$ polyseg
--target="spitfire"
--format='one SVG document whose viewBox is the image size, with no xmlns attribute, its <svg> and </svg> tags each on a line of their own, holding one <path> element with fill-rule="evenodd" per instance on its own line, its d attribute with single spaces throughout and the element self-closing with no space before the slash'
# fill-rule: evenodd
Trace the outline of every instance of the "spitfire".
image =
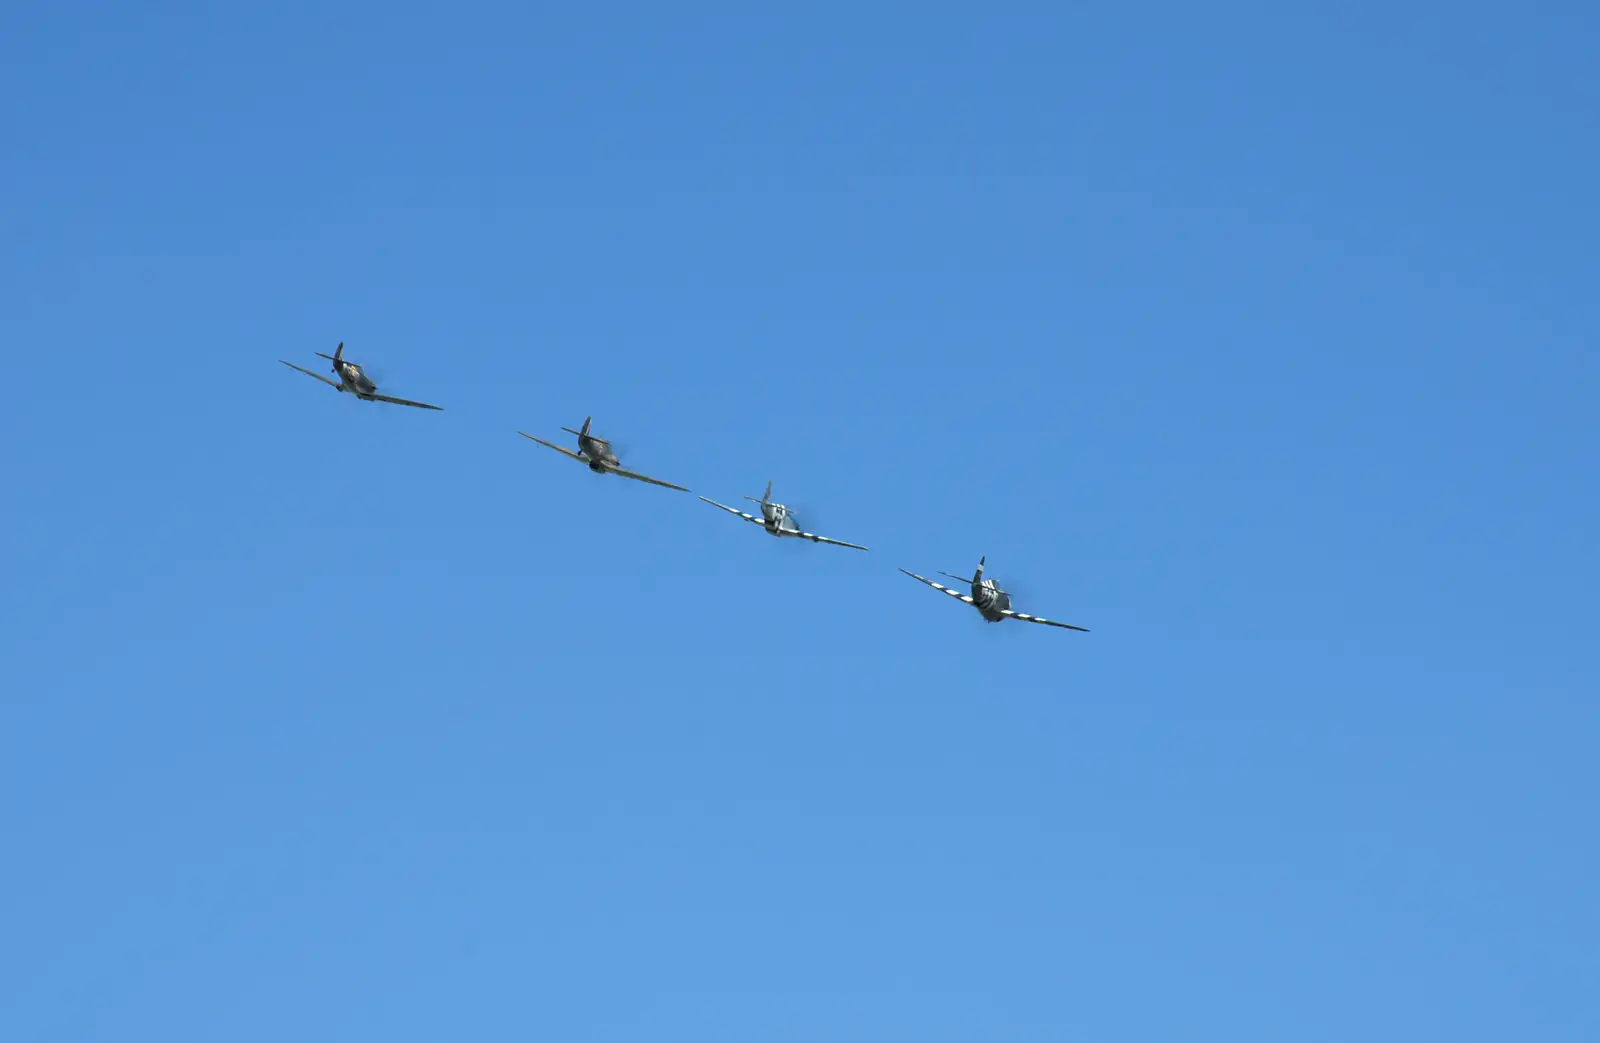
<svg viewBox="0 0 1600 1043">
<path fill-rule="evenodd" d="M 425 403 L 397 398 L 377 393 L 377 385 L 360 366 L 342 358 L 343 342 L 339 342 L 334 355 L 317 352 L 318 356 L 333 362 L 332 371 L 339 379 L 335 381 L 285 360 L 280 360 L 284 364 L 330 386 L 341 392 L 350 392 L 363 401 L 376 401 L 431 410 L 442 410 L 438 406 Z"/>
<path fill-rule="evenodd" d="M 527 438 L 585 464 L 596 474 L 612 474 L 677 490 L 688 492 L 687 488 L 621 468 L 618 457 L 607 440 L 590 433 L 592 417 L 586 417 L 581 431 L 564 427 L 561 429 L 578 437 L 578 452 L 573 451 L 523 432 L 517 432 Z"/>
<path fill-rule="evenodd" d="M 1087 632 L 1086 628 L 1063 623 L 1011 610 L 1011 594 L 1000 589 L 994 579 L 983 577 L 985 557 L 981 557 L 974 576 L 970 579 L 943 572 L 939 574 L 970 585 L 971 595 L 964 594 L 904 569 L 898 570 L 933 588 L 975 607 L 985 620 L 992 623 L 1010 618 L 1073 630 Z"/>
<path fill-rule="evenodd" d="M 778 537 L 791 537 L 809 540 L 815 543 L 824 543 L 856 549 L 867 550 L 864 546 L 833 539 L 803 531 L 787 506 L 770 501 L 773 484 L 770 480 L 760 501 L 748 496 L 743 497 L 760 505 L 762 515 L 759 519 L 749 514 L 701 496 L 701 500 L 755 524 L 762 525 L 769 534 Z"/>
</svg>

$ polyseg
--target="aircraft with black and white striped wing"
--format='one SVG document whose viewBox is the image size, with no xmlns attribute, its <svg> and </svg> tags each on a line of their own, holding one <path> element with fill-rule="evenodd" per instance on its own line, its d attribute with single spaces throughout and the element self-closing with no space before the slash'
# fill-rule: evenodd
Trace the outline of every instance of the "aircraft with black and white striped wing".
<svg viewBox="0 0 1600 1043">
<path fill-rule="evenodd" d="M 770 480 L 760 501 L 748 496 L 743 497 L 760 505 L 762 517 L 758 518 L 700 495 L 701 500 L 755 524 L 763 526 L 767 532 L 776 537 L 791 537 L 809 540 L 815 543 L 824 543 L 856 549 L 869 550 L 864 546 L 828 538 L 802 530 L 789 508 L 782 504 L 772 502 L 770 498 L 773 484 Z"/>
<path fill-rule="evenodd" d="M 1012 610 L 1010 594 L 1000 589 L 994 580 L 983 576 L 985 558 L 981 557 L 975 574 L 971 580 L 940 571 L 940 575 L 970 584 L 971 594 L 965 594 L 904 569 L 898 570 L 917 580 L 972 606 L 989 622 L 998 622 L 1008 618 L 1073 630 L 1087 632 L 1087 628 L 1054 621 Z"/>
<path fill-rule="evenodd" d="M 524 432 L 517 432 L 523 436 L 584 464 L 597 474 L 611 474 L 685 492 L 692 491 L 684 487 L 621 468 L 620 461 L 609 441 L 590 433 L 592 417 L 586 417 L 581 431 L 563 427 L 564 431 L 578 436 L 578 452 L 573 451 Z"/>
<path fill-rule="evenodd" d="M 285 360 L 280 360 L 284 364 L 333 387 L 338 391 L 352 393 L 362 401 L 375 401 L 431 410 L 442 410 L 442 407 L 421 402 L 402 399 L 377 393 L 376 384 L 360 366 L 342 358 L 343 343 L 341 341 L 332 356 L 317 352 L 318 356 L 333 362 L 332 371 L 339 379 L 335 381 Z"/>
</svg>

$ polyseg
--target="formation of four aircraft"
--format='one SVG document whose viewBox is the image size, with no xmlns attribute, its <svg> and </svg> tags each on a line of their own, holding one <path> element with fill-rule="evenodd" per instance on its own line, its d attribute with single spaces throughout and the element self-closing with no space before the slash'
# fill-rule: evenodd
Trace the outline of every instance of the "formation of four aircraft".
<svg viewBox="0 0 1600 1043">
<path fill-rule="evenodd" d="M 981 557 L 974 575 L 970 579 L 943 572 L 938 573 L 970 586 L 969 595 L 901 568 L 901 572 L 976 609 L 991 624 L 1008 618 L 1084 632 L 1088 629 L 1012 610 L 1010 594 L 1000 588 L 993 579 L 983 577 L 985 558 Z M 610 442 L 590 432 L 592 417 L 586 418 L 581 430 L 561 429 L 577 437 L 577 452 L 522 432 L 517 433 L 581 463 L 597 474 L 612 474 L 680 491 L 691 492 L 685 487 L 624 469 Z M 285 360 L 280 362 L 344 393 L 350 393 L 363 401 L 373 401 L 438 411 L 442 407 L 380 394 L 373 379 L 358 365 L 344 358 L 342 341 L 333 355 L 315 353 L 331 362 L 336 381 Z M 772 484 L 770 480 L 762 498 L 743 497 L 760 506 L 760 518 L 701 496 L 701 500 L 763 528 L 772 536 L 796 538 L 861 550 L 869 548 L 804 531 L 787 507 L 771 500 Z"/>
</svg>

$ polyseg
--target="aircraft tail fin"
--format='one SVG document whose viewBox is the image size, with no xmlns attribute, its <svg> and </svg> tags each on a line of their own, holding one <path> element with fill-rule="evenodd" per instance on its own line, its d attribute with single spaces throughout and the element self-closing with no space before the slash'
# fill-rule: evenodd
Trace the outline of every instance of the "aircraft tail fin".
<svg viewBox="0 0 1600 1043">
<path fill-rule="evenodd" d="M 974 586 L 983 581 L 984 567 L 984 557 L 981 556 L 973 581 Z M 1001 595 L 1009 599 L 1011 593 L 999 587 L 997 581 L 992 580 L 986 581 L 992 585 L 996 594 Z"/>
<path fill-rule="evenodd" d="M 973 576 L 969 578 L 941 571 L 939 574 L 948 578 L 972 585 L 977 586 L 983 579 L 985 557 L 980 557 L 980 561 Z"/>
<path fill-rule="evenodd" d="M 580 430 L 563 427 L 562 430 L 580 437 L 580 439 L 586 438 L 596 443 L 607 445 L 611 444 L 608 440 L 592 434 L 590 429 L 592 421 L 592 416 L 586 418 Z"/>
</svg>

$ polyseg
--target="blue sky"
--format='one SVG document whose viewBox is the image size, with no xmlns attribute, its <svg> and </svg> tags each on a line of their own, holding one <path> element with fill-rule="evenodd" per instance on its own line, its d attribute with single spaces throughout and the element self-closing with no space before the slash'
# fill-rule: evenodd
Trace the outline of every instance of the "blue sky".
<svg viewBox="0 0 1600 1043">
<path fill-rule="evenodd" d="M 1589 5 L 1032 5 L 985 16 L 854 3 L 771 17 L 670 6 L 22 4 L 0 11 L 5 413 L 0 732 L 0 1036 L 21 1041 L 644 1040 L 1588 1041 L 1599 1037 L 1595 835 L 1597 489 L 1595 10 Z M 870 553 L 776 541 L 684 494 L 592 475 L 528 441 L 593 417 L 631 465 L 728 503 L 768 482 L 816 531 L 872 546 Z M 1092 628 L 1088 635 L 981 619 L 895 570 L 964 572 L 982 555 L 1023 609 Z M 341 341 L 395 393 L 442 404 L 435 414 L 352 402 L 285 368 Z"/>
</svg>

